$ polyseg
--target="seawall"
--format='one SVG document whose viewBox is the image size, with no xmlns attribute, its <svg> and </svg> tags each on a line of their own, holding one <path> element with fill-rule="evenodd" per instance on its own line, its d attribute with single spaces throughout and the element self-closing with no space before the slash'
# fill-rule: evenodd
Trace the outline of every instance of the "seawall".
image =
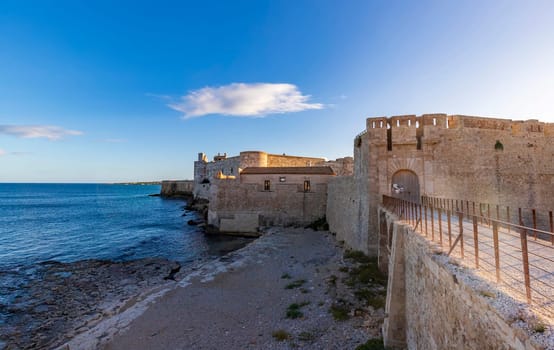
<svg viewBox="0 0 554 350">
<path fill-rule="evenodd" d="M 193 190 L 193 186 L 194 182 L 191 180 L 164 180 L 161 184 L 161 190 L 160 195 L 166 197 L 187 197 L 192 196 Z"/>
</svg>

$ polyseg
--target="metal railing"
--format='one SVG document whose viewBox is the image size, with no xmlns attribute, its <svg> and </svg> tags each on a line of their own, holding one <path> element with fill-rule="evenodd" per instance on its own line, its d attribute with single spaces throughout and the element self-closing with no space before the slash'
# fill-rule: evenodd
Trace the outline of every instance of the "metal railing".
<svg viewBox="0 0 554 350">
<path fill-rule="evenodd" d="M 474 215 L 479 216 L 481 220 L 481 224 L 486 224 L 490 227 L 491 223 L 491 219 L 528 227 L 532 227 L 534 232 L 533 238 L 536 240 L 539 236 L 539 232 L 548 230 L 546 238 L 550 239 L 551 242 L 554 246 L 554 218 L 552 210 L 538 210 L 535 208 L 513 207 L 502 205 L 454 199 L 436 197 L 422 196 L 421 199 L 422 203 L 434 207 L 457 212 L 461 212 L 467 215 Z"/>
<path fill-rule="evenodd" d="M 421 204 L 383 195 L 383 205 L 412 227 L 417 232 L 438 244 L 447 255 L 456 257 L 470 267 L 475 267 L 477 271 L 492 282 L 508 289 L 511 295 L 529 304 L 538 312 L 550 318 L 554 318 L 554 233 L 537 228 L 537 210 L 530 211 L 534 226 L 523 225 L 523 210 L 519 207 L 515 216 L 520 223 L 513 223 L 500 215 L 500 207 L 467 201 L 426 197 L 421 197 Z M 490 215 L 491 210 L 499 215 Z M 506 216 L 510 219 L 510 208 Z"/>
</svg>

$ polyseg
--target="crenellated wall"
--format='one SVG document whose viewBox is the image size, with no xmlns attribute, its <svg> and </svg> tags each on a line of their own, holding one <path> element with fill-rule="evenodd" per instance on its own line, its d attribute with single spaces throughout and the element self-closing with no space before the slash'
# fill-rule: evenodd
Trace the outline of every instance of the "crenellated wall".
<svg viewBox="0 0 554 350">
<path fill-rule="evenodd" d="M 198 160 L 194 162 L 194 196 L 207 199 L 210 194 L 210 184 L 220 171 L 224 175 L 228 175 L 238 177 L 241 171 L 249 167 L 294 167 L 329 166 L 334 170 L 337 175 L 351 175 L 353 166 L 353 158 L 349 157 L 341 158 L 332 161 L 328 161 L 324 158 L 309 157 L 280 154 L 271 154 L 261 151 L 243 151 L 237 156 L 229 157 L 225 154 L 215 156 L 213 161 L 208 161 L 207 156 L 203 153 L 199 153 Z"/>
<path fill-rule="evenodd" d="M 554 210 L 554 124 L 540 122 L 536 120 L 518 121 L 502 119 L 440 114 L 427 114 L 420 116 L 412 115 L 370 118 L 366 119 L 366 130 L 354 139 L 354 160 L 353 191 L 358 192 L 360 207 L 367 218 L 367 222 L 355 212 L 337 209 L 345 219 L 356 221 L 363 233 L 368 236 L 367 246 L 359 246 L 357 238 L 352 241 L 352 247 L 368 252 L 374 256 L 377 252 L 375 243 L 377 224 L 376 210 L 382 195 L 405 196 L 409 193 L 436 197 L 462 199 L 478 202 L 547 210 Z M 402 173 L 416 174 L 414 182 L 418 183 L 416 192 L 413 188 L 403 188 L 397 193 L 393 191 L 393 176 Z M 353 232 L 342 232 L 346 229 L 335 224 L 330 229 L 346 237 L 357 237 Z M 530 224 L 530 217 L 524 217 L 524 223 Z M 546 222 L 539 222 L 539 226 L 545 228 Z M 397 181 L 408 181 L 404 176 Z M 330 192 L 335 192 L 331 183 Z M 403 182 L 396 185 L 408 185 Z"/>
<path fill-rule="evenodd" d="M 370 164 L 370 171 L 375 174 L 377 181 L 372 189 L 375 194 L 390 194 L 392 175 L 399 170 L 406 169 L 415 172 L 420 180 L 421 194 L 451 198 L 460 198 L 489 203 L 510 203 L 514 206 L 525 207 L 551 207 L 554 189 L 550 184 L 554 183 L 554 125 L 533 120 L 521 121 L 454 115 L 430 114 L 419 117 L 413 116 L 400 116 L 388 118 L 368 118 L 366 123 L 369 136 L 369 146 L 378 156 L 374 164 Z M 497 140 L 501 146 L 496 148 Z"/>
</svg>

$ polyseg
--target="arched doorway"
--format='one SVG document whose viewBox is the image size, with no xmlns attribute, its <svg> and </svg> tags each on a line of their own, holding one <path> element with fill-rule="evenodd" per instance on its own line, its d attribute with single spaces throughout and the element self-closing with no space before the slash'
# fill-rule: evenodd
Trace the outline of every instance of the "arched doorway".
<svg viewBox="0 0 554 350">
<path fill-rule="evenodd" d="M 420 203 L 420 190 L 418 176 L 413 171 L 407 170 L 399 170 L 392 176 L 391 187 L 390 192 L 392 197 L 404 199 L 413 202 Z"/>
</svg>

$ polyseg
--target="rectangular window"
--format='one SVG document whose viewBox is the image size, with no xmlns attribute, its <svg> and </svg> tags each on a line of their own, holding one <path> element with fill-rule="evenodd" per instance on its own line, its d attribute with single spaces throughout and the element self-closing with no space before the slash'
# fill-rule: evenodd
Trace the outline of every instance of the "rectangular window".
<svg viewBox="0 0 554 350">
<path fill-rule="evenodd" d="M 311 188 L 311 185 L 309 180 L 305 180 L 304 183 L 304 192 L 310 192 Z"/>
<path fill-rule="evenodd" d="M 264 180 L 264 191 L 270 191 L 270 180 Z"/>
<path fill-rule="evenodd" d="M 286 182 L 286 177 L 282 176 L 280 177 L 279 178 L 279 182 Z"/>
</svg>

